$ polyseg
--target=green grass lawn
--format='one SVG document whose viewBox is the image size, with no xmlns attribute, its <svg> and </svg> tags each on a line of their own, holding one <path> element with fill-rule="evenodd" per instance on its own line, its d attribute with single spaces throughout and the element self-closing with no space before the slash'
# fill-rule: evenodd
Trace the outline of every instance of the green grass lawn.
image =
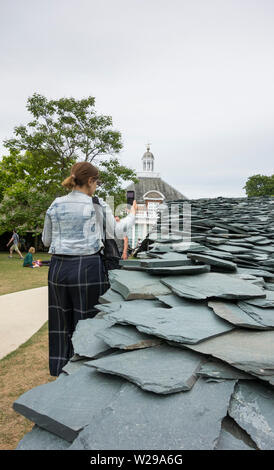
<svg viewBox="0 0 274 470">
<path fill-rule="evenodd" d="M 23 268 L 23 260 L 20 259 L 18 253 L 13 253 L 13 258 L 8 258 L 9 254 L 9 250 L 5 252 L 0 252 L 0 295 L 6 294 L 23 290 L 30 289 L 47 285 L 48 267 L 46 266 L 33 269 L 27 268 Z M 34 255 L 33 259 L 49 260 L 52 256 L 47 253 L 41 253 L 39 252 Z M 25 256 L 26 252 L 22 252 L 23 256 Z"/>
<path fill-rule="evenodd" d="M 50 376 L 48 365 L 48 326 L 47 321 L 40 330 L 36 333 L 25 343 L 0 361 L 0 450 L 12 450 L 16 448 L 19 442 L 33 427 L 34 423 L 13 410 L 13 403 L 24 393 L 38 386 L 55 380 L 55 377 Z"/>
<path fill-rule="evenodd" d="M 15 449 L 18 443 L 23 437 L 28 432 L 32 429 L 33 423 L 14 411 L 12 407 L 14 401 L 23 393 L 41 384 L 54 380 L 49 374 L 48 365 L 48 326 L 47 321 L 40 330 L 36 333 L 24 344 L 0 361 L 0 450 L 8 450 Z M 45 286 L 47 285 L 48 267 L 45 266 L 33 269 L 27 268 L 23 268 L 23 263 L 18 254 L 14 254 L 12 259 L 8 259 L 9 251 L 4 252 L 0 252 L 0 295 L 8 294 L 13 292 Z M 51 256 L 47 253 L 36 253 L 33 259 L 49 260 Z M 24 257 L 26 252 L 22 252 Z"/>
</svg>

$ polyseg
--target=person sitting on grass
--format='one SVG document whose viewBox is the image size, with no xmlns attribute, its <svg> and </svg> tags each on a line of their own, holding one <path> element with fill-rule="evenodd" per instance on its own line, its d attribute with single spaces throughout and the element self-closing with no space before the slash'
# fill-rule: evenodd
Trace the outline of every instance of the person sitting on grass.
<svg viewBox="0 0 274 470">
<path fill-rule="evenodd" d="M 24 267 L 28 267 L 32 268 L 44 266 L 49 266 L 50 264 L 50 260 L 33 260 L 33 256 L 31 256 L 35 253 L 35 249 L 34 247 L 30 247 L 29 251 L 25 257 L 24 259 L 23 266 Z"/>
<path fill-rule="evenodd" d="M 27 267 L 34 268 L 33 254 L 35 253 L 35 249 L 34 247 L 30 247 L 28 252 L 24 259 L 23 266 L 23 267 Z"/>
</svg>

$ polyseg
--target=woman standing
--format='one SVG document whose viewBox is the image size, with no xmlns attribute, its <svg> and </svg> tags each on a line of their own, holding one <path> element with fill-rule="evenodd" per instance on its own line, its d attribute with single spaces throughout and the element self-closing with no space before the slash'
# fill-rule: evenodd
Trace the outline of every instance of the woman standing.
<svg viewBox="0 0 274 470">
<path fill-rule="evenodd" d="M 98 302 L 99 296 L 103 294 L 108 287 L 108 285 L 101 252 L 104 246 L 105 232 L 107 237 L 111 237 L 112 234 L 121 238 L 128 229 L 134 223 L 137 206 L 135 200 L 129 215 L 117 224 L 109 206 L 100 199 L 94 204 L 92 197 L 96 189 L 99 176 L 99 172 L 97 168 L 88 162 L 80 162 L 72 166 L 70 176 L 61 184 L 72 191 L 69 194 L 55 199 L 46 213 L 42 240 L 45 246 L 50 246 L 49 251 L 52 255 L 48 278 L 49 308 L 49 367 L 51 376 L 58 376 L 74 353 L 71 339 L 78 320 L 95 317 L 97 311 L 94 307 Z M 98 201 L 104 215 L 100 220 L 98 216 Z M 105 231 L 103 227 L 102 218 L 104 219 Z"/>
</svg>

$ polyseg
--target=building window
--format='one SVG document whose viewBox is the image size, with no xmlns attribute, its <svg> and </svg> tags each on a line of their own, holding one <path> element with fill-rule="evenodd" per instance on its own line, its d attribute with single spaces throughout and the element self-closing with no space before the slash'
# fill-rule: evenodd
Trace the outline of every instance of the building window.
<svg viewBox="0 0 274 470">
<path fill-rule="evenodd" d="M 157 210 L 158 206 L 159 206 L 159 202 L 150 202 L 149 200 L 148 205 L 148 209 L 151 210 Z"/>
<path fill-rule="evenodd" d="M 147 212 L 149 217 L 156 217 L 157 215 L 157 211 L 160 203 L 158 202 L 148 202 L 147 208 Z"/>
</svg>

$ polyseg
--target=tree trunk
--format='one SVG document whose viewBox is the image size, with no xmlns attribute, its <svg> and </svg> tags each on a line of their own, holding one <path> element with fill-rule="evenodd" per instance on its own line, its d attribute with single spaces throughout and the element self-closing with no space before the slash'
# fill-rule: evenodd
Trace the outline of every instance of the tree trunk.
<svg viewBox="0 0 274 470">
<path fill-rule="evenodd" d="M 39 251 L 38 250 L 38 235 L 36 231 L 35 233 L 35 252 Z"/>
</svg>

